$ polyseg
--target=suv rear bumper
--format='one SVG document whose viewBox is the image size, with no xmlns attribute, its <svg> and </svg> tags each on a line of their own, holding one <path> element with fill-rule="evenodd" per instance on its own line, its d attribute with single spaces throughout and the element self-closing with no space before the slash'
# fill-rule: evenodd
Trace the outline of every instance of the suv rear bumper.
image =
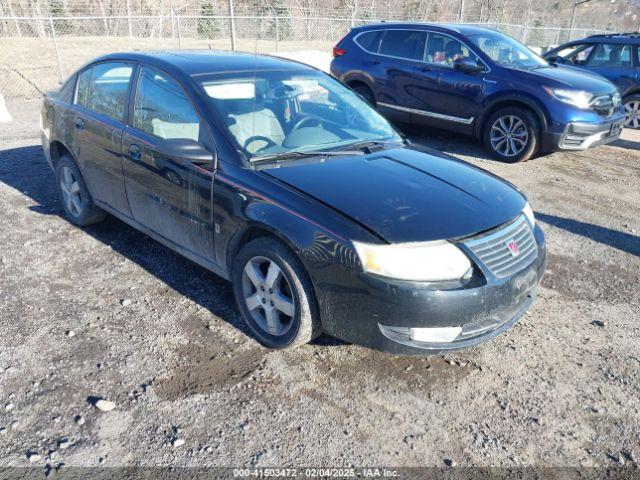
<svg viewBox="0 0 640 480">
<path fill-rule="evenodd" d="M 558 133 L 548 131 L 543 133 L 543 148 L 548 151 L 565 150 L 583 150 L 612 142 L 619 138 L 624 124 L 624 115 L 617 115 L 600 123 L 592 123 L 572 122 L 567 124 L 562 132 Z"/>
</svg>

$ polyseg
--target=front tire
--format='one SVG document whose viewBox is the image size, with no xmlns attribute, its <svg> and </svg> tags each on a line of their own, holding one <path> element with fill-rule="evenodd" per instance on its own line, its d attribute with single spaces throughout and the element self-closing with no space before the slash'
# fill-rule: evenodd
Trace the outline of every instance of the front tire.
<svg viewBox="0 0 640 480">
<path fill-rule="evenodd" d="M 627 128 L 636 129 L 640 128 L 640 95 L 631 95 L 623 99 L 623 103 L 625 108 L 625 120 L 624 127 Z"/>
<path fill-rule="evenodd" d="M 538 147 L 540 134 L 537 120 L 531 112 L 517 107 L 508 107 L 495 112 L 487 121 L 484 128 L 484 140 L 485 146 L 497 160 L 512 163 L 529 160 L 536 152 Z"/>
<path fill-rule="evenodd" d="M 59 193 L 66 216 L 70 222 L 77 226 L 87 226 L 101 222 L 105 218 L 106 213 L 95 205 L 80 171 L 71 157 L 67 155 L 63 155 L 58 161 L 56 167 L 56 174 Z"/>
<path fill-rule="evenodd" d="M 280 241 L 267 237 L 262 237 L 248 243 L 238 254 L 233 264 L 232 279 L 235 299 L 244 321 L 257 340 L 266 347 L 274 349 L 292 348 L 308 343 L 320 334 L 320 324 L 317 304 L 313 288 L 306 271 L 298 258 Z"/>
</svg>

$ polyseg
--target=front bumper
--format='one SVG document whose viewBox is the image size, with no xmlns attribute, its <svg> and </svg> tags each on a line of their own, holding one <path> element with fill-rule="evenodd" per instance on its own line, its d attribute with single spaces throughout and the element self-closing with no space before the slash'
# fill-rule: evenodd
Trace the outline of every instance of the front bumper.
<svg viewBox="0 0 640 480">
<path fill-rule="evenodd" d="M 617 115 L 599 123 L 572 122 L 568 123 L 560 133 L 546 132 L 542 143 L 547 145 L 549 150 L 583 150 L 612 142 L 619 138 L 624 125 L 624 115 Z"/>
<path fill-rule="evenodd" d="M 318 290 L 323 327 L 327 333 L 343 340 L 395 354 L 423 356 L 439 354 L 446 351 L 470 347 L 488 341 L 514 325 L 525 313 L 535 298 L 546 264 L 546 245 L 542 230 L 536 226 L 534 233 L 538 251 L 536 259 L 525 268 L 510 277 L 502 279 L 488 278 L 474 285 L 446 290 L 415 282 L 396 282 L 361 274 L 339 290 L 334 288 L 326 297 L 321 286 Z M 462 327 L 462 334 L 453 341 L 446 343 L 416 342 L 409 337 L 410 328 L 431 328 L 436 327 Z"/>
</svg>

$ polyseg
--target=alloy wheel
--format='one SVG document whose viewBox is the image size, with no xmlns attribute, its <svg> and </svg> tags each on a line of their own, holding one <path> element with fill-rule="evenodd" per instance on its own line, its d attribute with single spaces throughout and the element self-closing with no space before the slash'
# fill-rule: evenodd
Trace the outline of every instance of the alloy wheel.
<svg viewBox="0 0 640 480">
<path fill-rule="evenodd" d="M 68 211 L 70 213 L 75 217 L 77 217 L 81 215 L 83 208 L 83 201 L 80 186 L 71 169 L 65 166 L 61 170 L 60 187 L 62 192 L 63 200 Z"/>
<path fill-rule="evenodd" d="M 490 135 L 490 142 L 493 149 L 500 154 L 506 157 L 513 157 L 519 155 L 527 146 L 529 135 L 527 127 L 523 120 L 514 115 L 505 115 L 497 119 L 492 125 Z"/>
<path fill-rule="evenodd" d="M 291 329 L 296 310 L 295 302 L 289 282 L 279 266 L 273 261 L 265 257 L 253 257 L 245 265 L 242 276 L 242 287 L 245 304 L 252 318 L 257 326 L 270 335 L 279 336 L 285 335 Z"/>
<path fill-rule="evenodd" d="M 624 104 L 625 110 L 625 121 L 624 126 L 628 128 L 632 128 L 636 129 L 640 128 L 640 100 L 632 100 Z"/>
</svg>

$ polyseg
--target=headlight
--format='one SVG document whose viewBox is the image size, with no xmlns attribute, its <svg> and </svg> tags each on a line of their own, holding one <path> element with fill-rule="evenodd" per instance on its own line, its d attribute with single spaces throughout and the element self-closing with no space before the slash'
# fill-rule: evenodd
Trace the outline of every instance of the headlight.
<svg viewBox="0 0 640 480">
<path fill-rule="evenodd" d="M 586 109 L 590 108 L 593 97 L 592 93 L 584 91 L 560 89 L 554 89 L 547 87 L 543 87 L 548 94 L 560 101 L 574 106 L 581 109 Z"/>
<path fill-rule="evenodd" d="M 530 223 L 532 227 L 535 226 L 535 220 L 534 213 L 529 203 L 527 202 L 522 211 L 522 212 L 526 217 Z"/>
<path fill-rule="evenodd" d="M 367 244 L 354 241 L 354 245 L 365 271 L 374 274 L 395 279 L 415 281 L 437 281 L 460 280 L 472 272 L 471 262 L 463 252 L 451 243 L 444 241 L 382 245 Z"/>
</svg>

